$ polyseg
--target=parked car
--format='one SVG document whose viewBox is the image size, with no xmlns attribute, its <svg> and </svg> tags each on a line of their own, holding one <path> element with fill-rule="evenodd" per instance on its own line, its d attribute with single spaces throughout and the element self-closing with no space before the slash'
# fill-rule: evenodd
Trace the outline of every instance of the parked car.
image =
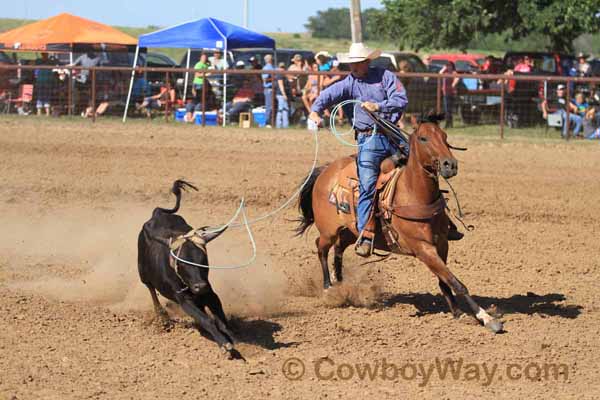
<svg viewBox="0 0 600 400">
<path fill-rule="evenodd" d="M 533 74 L 542 75 L 547 75 L 564 76 L 568 75 L 569 69 L 574 65 L 576 61 L 574 56 L 562 53 L 544 52 L 516 52 L 508 51 L 503 58 L 504 70 L 512 69 L 526 56 L 533 60 Z"/>
<path fill-rule="evenodd" d="M 428 57 L 429 64 L 435 64 L 443 66 L 447 64 L 448 61 L 452 61 L 455 65 L 457 72 L 467 72 L 478 71 L 485 61 L 486 56 L 482 54 L 464 53 L 446 53 L 444 54 L 433 54 Z"/>
</svg>

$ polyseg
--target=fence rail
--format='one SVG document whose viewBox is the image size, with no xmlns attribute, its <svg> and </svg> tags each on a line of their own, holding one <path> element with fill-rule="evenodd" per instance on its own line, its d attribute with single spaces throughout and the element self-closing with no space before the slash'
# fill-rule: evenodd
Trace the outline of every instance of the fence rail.
<svg viewBox="0 0 600 400">
<path fill-rule="evenodd" d="M 83 115 L 93 121 L 101 115 L 151 116 L 162 113 L 167 122 L 174 117 L 179 121 L 185 108 L 185 119 L 192 119 L 203 126 L 223 121 L 233 123 L 241 112 L 254 114 L 261 125 L 278 125 L 281 112 L 288 108 L 288 119 L 297 124 L 305 122 L 311 102 L 327 86 L 347 75 L 348 71 L 313 72 L 309 71 L 261 70 L 196 70 L 192 68 L 120 67 L 103 66 L 87 68 L 79 66 L 0 65 L 0 111 L 5 114 L 11 113 L 30 114 L 36 109 L 38 114 L 67 115 Z M 497 125 L 500 137 L 504 136 L 506 125 L 510 128 L 536 127 L 544 129 L 557 128 L 566 139 L 596 131 L 600 124 L 600 78 L 586 78 L 557 76 L 519 75 L 408 73 L 396 73 L 407 91 L 409 102 L 407 113 L 417 113 L 433 110 L 446 113 L 448 126 Z M 269 76 L 270 86 L 279 86 L 279 81 L 285 82 L 284 92 L 289 91 L 284 102 L 278 98 L 277 90 L 264 90 L 262 76 Z M 255 94 L 240 104 L 240 94 L 250 89 Z M 126 102 L 132 81 L 132 110 L 127 110 Z M 269 121 L 262 121 L 260 106 L 265 106 L 264 114 L 269 115 Z M 557 89 L 560 84 L 566 86 L 561 94 Z M 570 106 L 574 97 L 577 102 Z M 345 110 L 348 115 L 353 110 Z"/>
</svg>

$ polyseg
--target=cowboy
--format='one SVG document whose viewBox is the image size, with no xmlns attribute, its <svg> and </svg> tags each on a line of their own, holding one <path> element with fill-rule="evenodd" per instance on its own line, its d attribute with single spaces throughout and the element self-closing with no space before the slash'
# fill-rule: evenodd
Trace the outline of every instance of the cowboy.
<svg viewBox="0 0 600 400">
<path fill-rule="evenodd" d="M 356 108 L 354 115 L 354 127 L 357 135 L 358 149 L 357 165 L 359 181 L 359 198 L 357 208 L 357 227 L 359 235 L 355 248 L 357 254 L 367 258 L 372 251 L 375 227 L 375 221 L 373 217 L 373 203 L 376 192 L 376 182 L 379 175 L 381 162 L 386 158 L 398 152 L 385 135 L 377 132 L 374 122 L 366 111 L 377 112 L 384 118 L 396 125 L 408 103 L 405 89 L 402 84 L 392 72 L 379 68 L 369 68 L 370 61 L 378 57 L 382 51 L 369 49 L 362 43 L 352 43 L 348 53 L 337 54 L 339 62 L 349 64 L 351 73 L 344 79 L 322 91 L 312 106 L 309 118 L 317 124 L 321 126 L 322 120 L 319 114 L 332 105 L 348 99 L 355 99 L 361 101 L 361 106 Z"/>
</svg>

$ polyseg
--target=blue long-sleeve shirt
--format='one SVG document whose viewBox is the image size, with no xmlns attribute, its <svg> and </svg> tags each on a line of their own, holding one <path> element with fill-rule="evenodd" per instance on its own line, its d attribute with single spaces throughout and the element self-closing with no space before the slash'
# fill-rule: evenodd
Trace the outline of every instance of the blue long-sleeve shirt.
<svg viewBox="0 0 600 400">
<path fill-rule="evenodd" d="M 334 84 L 323 91 L 313 104 L 311 110 L 320 113 L 329 107 L 344 100 L 355 99 L 364 102 L 368 101 L 379 104 L 379 115 L 395 124 L 399 120 L 408 103 L 405 88 L 392 72 L 379 68 L 369 68 L 366 78 L 357 78 L 350 74 L 344 79 Z M 354 126 L 356 130 L 361 131 L 372 129 L 375 123 L 371 118 L 360 106 L 355 107 Z"/>
</svg>

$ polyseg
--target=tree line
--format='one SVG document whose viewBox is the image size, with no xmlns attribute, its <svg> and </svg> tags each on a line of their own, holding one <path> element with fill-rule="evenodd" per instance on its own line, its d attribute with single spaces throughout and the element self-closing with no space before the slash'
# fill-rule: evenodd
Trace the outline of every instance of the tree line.
<svg viewBox="0 0 600 400">
<path fill-rule="evenodd" d="M 383 9 L 367 9 L 362 12 L 364 40 L 386 39 L 396 44 L 399 49 L 410 49 L 414 50 L 444 48 L 456 48 L 462 50 L 469 48 L 477 48 L 481 44 L 494 47 L 522 42 L 527 43 L 530 50 L 538 50 L 573 51 L 574 40 L 584 34 L 593 34 L 600 31 L 600 0 L 449 0 L 445 1 L 433 0 L 382 0 Z M 349 8 L 330 8 L 310 18 L 305 26 L 315 37 L 326 38 L 351 38 Z"/>
</svg>

